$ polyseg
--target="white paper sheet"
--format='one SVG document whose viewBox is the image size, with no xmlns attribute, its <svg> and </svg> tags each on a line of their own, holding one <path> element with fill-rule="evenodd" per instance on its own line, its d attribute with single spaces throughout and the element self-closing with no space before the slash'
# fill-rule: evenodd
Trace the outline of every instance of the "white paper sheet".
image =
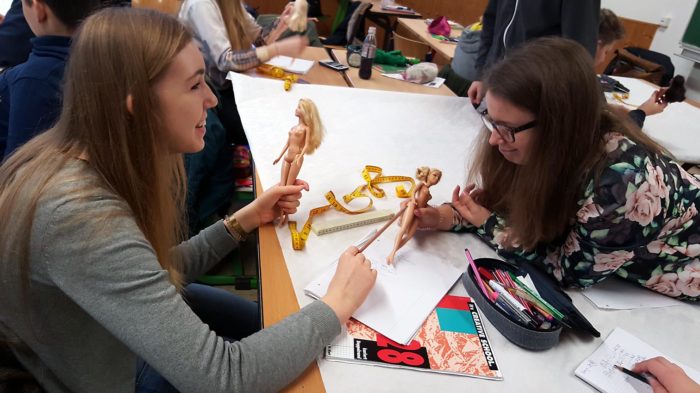
<svg viewBox="0 0 700 393">
<path fill-rule="evenodd" d="M 265 62 L 268 64 L 279 67 L 283 69 L 288 72 L 299 74 L 306 74 L 314 65 L 316 61 L 289 57 L 287 56 L 277 56 Z"/>
<path fill-rule="evenodd" d="M 660 294 L 614 277 L 612 277 L 582 291 L 583 295 L 599 309 L 623 310 L 643 308 L 652 308 L 678 306 L 684 303 L 680 301 Z"/>
<path fill-rule="evenodd" d="M 441 259 L 444 253 L 440 251 L 441 242 L 417 238 L 410 241 L 397 252 L 394 265 L 386 265 L 386 257 L 392 249 L 398 226 L 393 226 L 388 229 L 363 252 L 378 272 L 376 284 L 361 307 L 352 316 L 394 341 L 407 345 L 428 316 L 460 276 L 462 271 L 454 267 L 450 262 Z M 336 268 L 337 262 L 331 265 L 320 277 L 306 286 L 305 291 L 317 298 L 324 297 Z"/>
<path fill-rule="evenodd" d="M 693 369 L 669 358 L 651 346 L 621 328 L 616 328 L 605 340 L 595 352 L 581 363 L 575 371 L 575 375 L 587 382 L 600 391 L 606 393 L 653 393 L 650 385 L 641 382 L 617 370 L 614 366 L 619 365 L 631 370 L 637 362 L 659 356 L 664 356 L 672 362 L 678 364 L 694 380 L 700 382 L 700 373 Z"/>
</svg>

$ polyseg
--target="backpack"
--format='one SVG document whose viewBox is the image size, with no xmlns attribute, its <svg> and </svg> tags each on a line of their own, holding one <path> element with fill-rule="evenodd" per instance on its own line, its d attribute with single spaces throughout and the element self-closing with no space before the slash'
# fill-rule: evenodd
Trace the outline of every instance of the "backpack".
<svg viewBox="0 0 700 393">
<path fill-rule="evenodd" d="M 643 52 L 633 51 L 637 48 L 616 49 L 616 55 L 606 68 L 604 74 L 635 78 L 646 80 L 660 86 L 665 86 L 670 82 L 669 72 L 672 77 L 674 71 L 672 63 L 668 71 L 663 65 L 639 55 Z M 654 60 L 660 61 L 661 60 L 657 55 Z M 644 51 L 655 53 L 651 51 Z"/>
</svg>

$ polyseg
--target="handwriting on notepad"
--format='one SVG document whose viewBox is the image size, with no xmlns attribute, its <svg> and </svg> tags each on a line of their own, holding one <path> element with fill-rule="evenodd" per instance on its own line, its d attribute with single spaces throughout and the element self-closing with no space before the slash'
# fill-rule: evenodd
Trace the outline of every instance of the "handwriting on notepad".
<svg viewBox="0 0 700 393">
<path fill-rule="evenodd" d="M 620 373 L 614 369 L 614 365 L 620 365 L 625 367 L 632 368 L 637 363 L 646 359 L 644 357 L 627 352 L 621 344 L 614 344 L 614 346 L 607 348 L 607 357 L 599 360 L 589 359 L 584 363 L 584 367 L 579 371 L 583 376 L 591 372 L 600 373 L 609 378 L 611 378 Z"/>
<path fill-rule="evenodd" d="M 387 275 L 396 275 L 396 269 L 394 265 L 390 265 L 383 262 L 382 261 L 378 262 L 370 261 L 371 263 L 371 267 L 376 270 L 377 270 L 378 274 Z"/>
</svg>

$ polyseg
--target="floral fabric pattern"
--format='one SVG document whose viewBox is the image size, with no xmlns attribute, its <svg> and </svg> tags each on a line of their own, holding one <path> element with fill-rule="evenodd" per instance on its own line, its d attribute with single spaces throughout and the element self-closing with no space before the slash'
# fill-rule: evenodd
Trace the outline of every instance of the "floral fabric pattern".
<svg viewBox="0 0 700 393">
<path fill-rule="evenodd" d="M 535 250 L 506 249 L 502 242 L 508 232 L 506 220 L 495 213 L 479 228 L 467 227 L 494 248 L 502 257 L 519 263 L 526 262 L 538 264 L 563 285 L 578 287 L 589 287 L 613 274 L 665 295 L 684 300 L 700 301 L 700 217 L 697 209 L 700 204 L 700 180 L 687 172 L 668 157 L 655 155 L 619 133 L 609 133 L 606 137 L 607 165 L 596 184 L 594 178 L 590 179 L 578 203 L 580 208 L 570 229 L 559 242 L 539 245 Z"/>
</svg>

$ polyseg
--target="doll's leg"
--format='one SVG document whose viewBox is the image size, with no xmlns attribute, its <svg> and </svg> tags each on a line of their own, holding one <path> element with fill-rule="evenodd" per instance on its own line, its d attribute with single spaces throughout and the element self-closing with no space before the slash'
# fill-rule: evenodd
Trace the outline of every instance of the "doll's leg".
<svg viewBox="0 0 700 393">
<path fill-rule="evenodd" d="M 298 166 L 294 160 L 290 165 L 287 178 L 285 180 L 285 184 L 288 185 L 293 185 L 296 180 L 301 168 L 303 164 L 304 159 L 302 155 Z"/>
<path fill-rule="evenodd" d="M 287 184 L 286 181 L 288 177 L 290 170 L 290 162 L 286 161 L 286 156 L 282 164 L 281 176 L 280 185 L 282 185 L 282 186 Z"/>
<path fill-rule="evenodd" d="M 413 216 L 415 207 L 415 203 L 411 201 L 406 207 L 406 210 L 403 215 L 402 220 L 401 227 L 396 237 L 394 247 L 392 251 L 387 258 L 387 263 L 392 264 L 396 253 L 410 237 L 405 240 L 404 239 L 408 233 L 408 229 L 409 229 L 412 222 L 415 221 Z"/>
<path fill-rule="evenodd" d="M 416 230 L 417 232 L 418 222 L 414 219 L 411 225 L 408 229 L 406 234 L 402 237 L 401 242 L 398 248 L 399 248 L 403 247 L 406 243 L 412 239 L 415 234 Z"/>
<path fill-rule="evenodd" d="M 294 184 L 300 171 L 301 167 L 303 163 L 303 156 L 300 160 L 300 164 L 298 165 L 293 160 L 291 163 L 287 163 L 287 177 L 282 179 L 282 185 L 289 185 Z M 283 213 L 282 214 L 280 222 L 280 227 L 286 225 L 288 221 L 288 215 Z"/>
</svg>

